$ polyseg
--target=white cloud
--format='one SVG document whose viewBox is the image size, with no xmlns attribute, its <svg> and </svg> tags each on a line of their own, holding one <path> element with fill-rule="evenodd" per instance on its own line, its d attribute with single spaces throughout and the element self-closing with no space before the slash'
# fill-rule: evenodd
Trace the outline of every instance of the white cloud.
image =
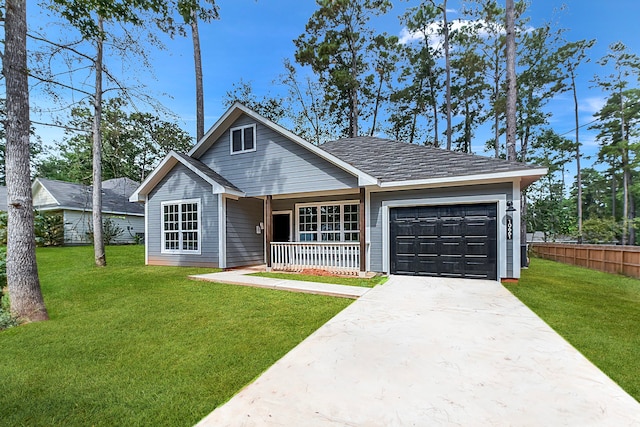
<svg viewBox="0 0 640 427">
<path fill-rule="evenodd" d="M 498 34 L 504 35 L 506 32 L 503 26 L 498 23 L 488 23 L 483 20 L 473 20 L 455 19 L 450 21 L 451 31 L 456 31 L 468 26 L 475 25 L 479 26 L 479 35 L 485 39 L 491 35 Z M 442 21 L 438 21 L 431 24 L 427 27 L 426 34 L 430 41 L 431 46 L 438 46 L 443 42 L 439 32 L 442 27 Z M 400 30 L 399 40 L 401 44 L 407 44 L 421 40 L 425 37 L 421 32 L 411 32 L 405 26 Z M 524 31 L 528 33 L 533 31 L 535 27 L 527 26 Z"/>
<path fill-rule="evenodd" d="M 593 114 L 601 110 L 601 109 L 605 104 L 605 98 L 601 97 L 589 97 L 579 101 L 579 111 L 588 113 Z"/>
</svg>

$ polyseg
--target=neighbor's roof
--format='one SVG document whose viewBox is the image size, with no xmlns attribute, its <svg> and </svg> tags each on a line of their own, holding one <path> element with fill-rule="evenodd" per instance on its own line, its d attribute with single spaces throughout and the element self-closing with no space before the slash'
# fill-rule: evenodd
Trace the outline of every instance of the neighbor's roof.
<svg viewBox="0 0 640 427">
<path fill-rule="evenodd" d="M 437 148 L 373 137 L 362 136 L 353 138 L 346 138 L 325 143 L 319 147 L 358 169 L 378 179 L 381 186 L 392 186 L 388 184 L 413 183 L 435 181 L 447 182 L 457 180 L 461 177 L 467 178 L 492 176 L 497 177 L 526 177 L 524 184 L 527 185 L 546 173 L 546 169 L 522 163 L 452 151 Z"/>
<path fill-rule="evenodd" d="M 39 184 L 54 198 L 57 203 L 35 206 L 36 209 L 57 208 L 75 210 L 92 210 L 92 187 L 80 184 L 41 178 L 36 178 L 33 189 Z M 138 185 L 136 182 L 126 178 L 118 178 L 109 180 L 103 182 L 102 209 L 103 213 L 116 213 L 121 214 L 144 215 L 144 208 L 138 204 L 129 202 L 128 199 Z"/>
</svg>

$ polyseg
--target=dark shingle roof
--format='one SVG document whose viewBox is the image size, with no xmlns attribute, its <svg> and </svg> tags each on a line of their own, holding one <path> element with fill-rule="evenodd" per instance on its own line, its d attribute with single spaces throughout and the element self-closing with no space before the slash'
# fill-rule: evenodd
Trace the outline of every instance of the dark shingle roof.
<svg viewBox="0 0 640 427">
<path fill-rule="evenodd" d="M 187 155 L 180 153 L 175 152 L 176 155 L 196 168 L 201 172 L 219 184 L 228 189 L 234 190 L 239 192 L 243 192 L 239 188 L 200 161 L 193 158 Z"/>
<path fill-rule="evenodd" d="M 144 214 L 144 206 L 137 203 L 128 202 L 128 198 L 139 185 L 133 181 L 126 178 L 108 180 L 103 182 L 103 212 L 112 212 L 136 214 Z M 80 184 L 54 180 L 38 178 L 43 187 L 59 202 L 59 207 L 77 209 L 90 210 L 92 207 L 92 191 L 91 187 Z M 37 206 L 37 208 L 53 207 L 57 205 L 48 205 L 46 206 Z"/>
<path fill-rule="evenodd" d="M 482 156 L 449 151 L 442 149 L 379 138 L 362 136 L 364 137 L 346 138 L 325 143 L 320 148 L 383 182 L 389 182 L 441 178 L 516 171 L 525 171 L 539 168 L 530 165 Z"/>
</svg>

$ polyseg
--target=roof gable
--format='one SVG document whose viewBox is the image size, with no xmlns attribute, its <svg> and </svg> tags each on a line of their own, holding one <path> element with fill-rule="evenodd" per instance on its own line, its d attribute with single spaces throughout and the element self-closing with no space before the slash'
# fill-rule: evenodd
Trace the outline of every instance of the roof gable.
<svg viewBox="0 0 640 427">
<path fill-rule="evenodd" d="M 279 125 L 265 118 L 241 104 L 236 102 L 223 115 L 194 147 L 187 153 L 193 158 L 198 159 L 206 153 L 211 147 L 233 124 L 243 113 L 252 119 L 278 133 L 328 162 L 350 173 L 358 178 L 358 185 L 373 185 L 377 184 L 377 180 L 368 174 L 328 152 L 314 145 L 303 139 Z"/>
<path fill-rule="evenodd" d="M 179 163 L 183 165 L 195 173 L 212 186 L 212 192 L 218 194 L 223 193 L 241 197 L 245 194 L 229 181 L 198 160 L 192 158 L 184 154 L 171 151 L 156 168 L 134 192 L 129 196 L 129 201 L 134 202 L 141 202 L 145 200 L 145 196 L 149 194 L 154 187 Z"/>
</svg>

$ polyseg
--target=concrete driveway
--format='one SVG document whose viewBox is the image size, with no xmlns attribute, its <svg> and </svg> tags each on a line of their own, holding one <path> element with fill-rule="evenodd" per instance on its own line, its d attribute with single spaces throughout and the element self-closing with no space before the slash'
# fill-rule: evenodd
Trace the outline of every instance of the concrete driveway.
<svg viewBox="0 0 640 427">
<path fill-rule="evenodd" d="M 640 426 L 640 405 L 497 282 L 487 281 L 392 276 L 388 282 L 369 291 L 297 346 L 251 384 L 200 422 L 200 426 L 560 426 Z"/>
</svg>

